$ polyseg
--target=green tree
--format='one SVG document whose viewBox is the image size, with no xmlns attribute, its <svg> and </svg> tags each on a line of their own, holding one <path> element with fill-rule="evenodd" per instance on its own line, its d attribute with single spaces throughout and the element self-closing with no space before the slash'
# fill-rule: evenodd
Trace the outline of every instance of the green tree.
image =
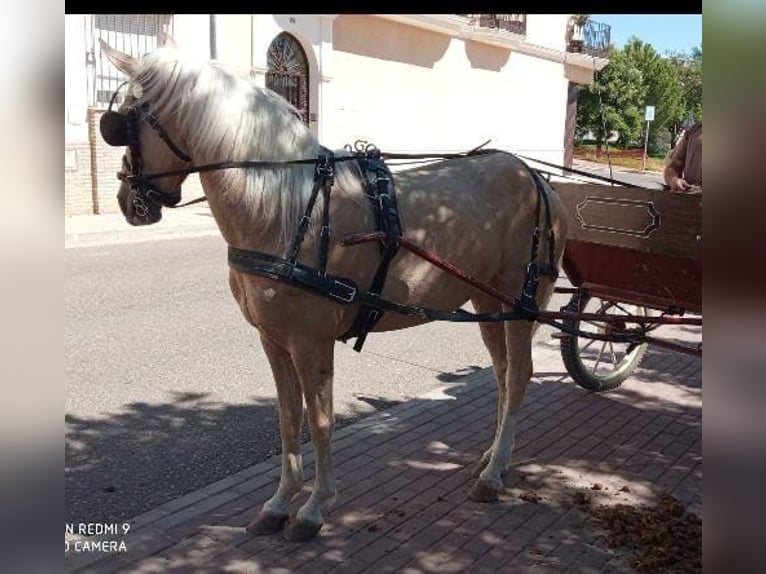
<svg viewBox="0 0 766 574">
<path fill-rule="evenodd" d="M 649 150 L 655 153 L 659 151 L 663 140 L 668 139 L 672 134 L 671 129 L 678 119 L 684 116 L 683 96 L 681 84 L 679 77 L 679 68 L 670 58 L 662 58 L 650 44 L 645 43 L 636 37 L 631 37 L 625 47 L 624 52 L 630 64 L 639 70 L 641 74 L 641 81 L 645 89 L 645 99 L 644 106 L 655 106 L 655 119 L 650 123 L 649 140 Z"/>
<path fill-rule="evenodd" d="M 643 108 L 646 96 L 641 72 L 621 50 L 611 47 L 608 65 L 595 75 L 594 82 L 581 89 L 578 100 L 578 113 L 576 123 L 576 137 L 581 139 L 589 132 L 594 135 L 599 151 L 612 132 L 617 132 L 619 136 L 618 143 L 624 147 L 635 143 L 640 139 L 643 117 Z"/>
<path fill-rule="evenodd" d="M 676 67 L 682 94 L 682 113 L 669 128 L 674 139 L 682 128 L 683 122 L 689 118 L 693 121 L 700 121 L 702 116 L 702 50 L 698 47 L 693 47 L 690 55 L 684 52 L 669 53 L 669 58 Z"/>
</svg>

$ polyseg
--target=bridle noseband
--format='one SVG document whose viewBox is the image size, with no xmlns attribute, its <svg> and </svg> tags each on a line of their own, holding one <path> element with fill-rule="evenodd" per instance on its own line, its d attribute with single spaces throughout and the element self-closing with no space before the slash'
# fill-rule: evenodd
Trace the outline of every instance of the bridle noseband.
<svg viewBox="0 0 766 574">
<path fill-rule="evenodd" d="M 108 109 L 100 119 L 100 131 L 103 139 L 108 145 L 116 147 L 129 147 L 131 154 L 131 162 L 124 155 L 122 169 L 117 174 L 118 179 L 129 184 L 135 191 L 132 201 L 136 215 L 142 219 L 148 215 L 151 205 L 158 207 L 175 207 L 181 200 L 181 186 L 171 192 L 165 192 L 156 188 L 151 181 L 155 177 L 148 177 L 142 173 L 143 161 L 139 137 L 140 122 L 145 120 L 178 158 L 185 162 L 192 162 L 191 158 L 175 144 L 152 111 L 148 101 L 128 107 L 127 112 L 123 114 L 112 109 L 119 92 L 128 81 L 122 83 L 112 95 Z"/>
</svg>

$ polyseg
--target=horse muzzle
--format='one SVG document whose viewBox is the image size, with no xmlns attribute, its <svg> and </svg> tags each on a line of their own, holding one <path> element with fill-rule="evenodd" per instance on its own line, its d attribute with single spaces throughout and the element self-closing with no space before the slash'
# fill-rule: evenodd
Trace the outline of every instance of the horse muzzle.
<svg viewBox="0 0 766 574">
<path fill-rule="evenodd" d="M 127 183 L 123 183 L 117 197 L 120 208 L 126 220 L 130 225 L 137 226 L 148 225 L 159 222 L 162 218 L 162 205 L 148 197 L 139 190 L 130 187 Z"/>
</svg>

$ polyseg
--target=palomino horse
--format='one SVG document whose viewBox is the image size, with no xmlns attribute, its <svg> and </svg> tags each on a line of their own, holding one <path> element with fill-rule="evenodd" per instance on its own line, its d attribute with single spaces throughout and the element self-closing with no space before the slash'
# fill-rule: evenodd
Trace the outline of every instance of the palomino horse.
<svg viewBox="0 0 766 574">
<path fill-rule="evenodd" d="M 128 223 L 138 225 L 159 221 L 162 205 L 177 204 L 187 169 L 214 162 L 283 161 L 316 157 L 323 148 L 285 100 L 218 62 L 183 61 L 171 40 L 151 54 L 137 59 L 102 44 L 107 57 L 130 79 L 129 95 L 110 121 L 132 116 L 133 139 L 123 163 L 125 171 L 152 173 L 172 171 L 170 175 L 153 179 L 148 191 L 123 179 L 117 197 Z M 333 359 L 335 342 L 351 327 L 360 304 L 346 305 L 283 282 L 230 269 L 229 286 L 246 320 L 258 330 L 277 388 L 282 450 L 281 478 L 277 489 L 246 529 L 255 535 L 282 531 L 289 540 L 308 540 L 317 534 L 337 493 L 330 447 L 333 428 Z M 509 153 L 494 152 L 448 160 L 396 173 L 399 211 L 405 238 L 506 294 L 520 293 L 524 282 L 540 198 L 535 177 L 523 162 Z M 288 248 L 312 194 L 316 166 L 295 163 L 289 166 L 227 167 L 200 172 L 201 183 L 218 226 L 228 246 L 282 256 Z M 475 501 L 494 502 L 503 486 L 501 477 L 511 462 L 515 423 L 532 371 L 531 347 L 535 321 L 480 322 L 480 332 L 491 357 L 499 391 L 495 438 L 477 465 L 478 478 L 469 495 Z M 357 161 L 338 161 L 328 209 L 332 226 L 327 255 L 327 273 L 353 280 L 358 285 L 369 285 L 382 256 L 374 242 L 345 247 L 340 240 L 348 235 L 376 229 L 375 214 L 365 193 Z M 399 251 L 391 264 L 382 294 L 385 299 L 446 311 L 457 310 L 470 299 L 477 313 L 509 312 L 511 308 L 409 252 Z M 316 460 L 316 471 L 312 494 L 288 521 L 289 502 L 302 489 L 303 477 L 299 439 L 305 403 Z M 560 261 L 566 238 L 564 210 L 550 186 L 543 186 L 557 243 L 553 255 L 541 249 L 540 260 Z M 320 194 L 297 261 L 315 269 L 324 200 Z M 397 330 L 424 323 L 427 319 L 386 312 L 373 331 Z M 543 309 L 553 291 L 554 278 L 541 276 L 535 301 Z M 127 146 L 128 138 L 119 133 L 110 143 Z"/>
</svg>

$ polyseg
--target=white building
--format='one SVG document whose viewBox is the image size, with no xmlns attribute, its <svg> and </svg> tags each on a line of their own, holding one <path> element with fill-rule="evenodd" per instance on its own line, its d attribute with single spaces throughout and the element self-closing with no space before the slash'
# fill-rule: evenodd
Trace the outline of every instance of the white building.
<svg viewBox="0 0 766 574">
<path fill-rule="evenodd" d="M 66 15 L 65 178 L 66 214 L 116 211 L 116 173 L 122 151 L 108 148 L 97 134 L 97 118 L 122 78 L 99 52 L 98 37 L 124 52 L 139 55 L 152 50 L 162 29 L 170 31 L 182 51 L 201 58 L 213 57 L 250 71 L 256 82 L 282 93 L 303 112 L 304 119 L 324 145 L 336 149 L 361 138 L 387 151 L 464 151 L 491 139 L 489 146 L 525 154 L 561 164 L 570 162 L 577 87 L 592 81 L 594 72 L 604 67 L 609 35 L 582 43 L 582 26 L 573 26 L 572 15 L 394 15 L 158 15 Z"/>
</svg>

